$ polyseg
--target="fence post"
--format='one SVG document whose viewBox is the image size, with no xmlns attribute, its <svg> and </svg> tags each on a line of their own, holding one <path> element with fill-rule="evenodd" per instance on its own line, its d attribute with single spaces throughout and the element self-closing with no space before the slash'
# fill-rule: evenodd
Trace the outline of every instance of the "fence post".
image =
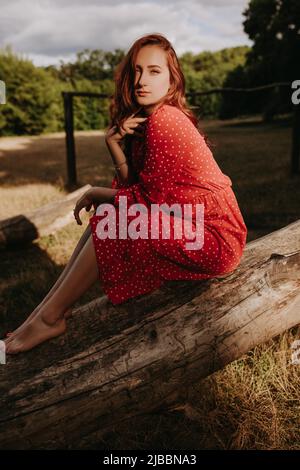
<svg viewBox="0 0 300 470">
<path fill-rule="evenodd" d="M 73 95 L 69 92 L 62 92 L 64 104 L 64 117 L 66 137 L 67 161 L 67 182 L 68 186 L 72 187 L 77 185 L 76 162 L 76 158 L 74 136 L 73 108 Z"/>
<path fill-rule="evenodd" d="M 292 136 L 292 151 L 291 172 L 293 174 L 299 174 L 299 170 L 300 148 L 300 104 L 296 105 L 294 105 L 295 110 L 294 111 L 293 125 Z"/>
</svg>

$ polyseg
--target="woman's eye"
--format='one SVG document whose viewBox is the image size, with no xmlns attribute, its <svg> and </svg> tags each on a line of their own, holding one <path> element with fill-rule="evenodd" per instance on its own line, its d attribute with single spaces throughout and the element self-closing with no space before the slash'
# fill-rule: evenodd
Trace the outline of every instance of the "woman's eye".
<svg viewBox="0 0 300 470">
<path fill-rule="evenodd" d="M 152 70 L 151 73 L 153 72 L 154 73 L 161 73 L 158 71 Z M 136 72 L 139 72 L 138 68 L 137 70 L 136 68 Z"/>
</svg>

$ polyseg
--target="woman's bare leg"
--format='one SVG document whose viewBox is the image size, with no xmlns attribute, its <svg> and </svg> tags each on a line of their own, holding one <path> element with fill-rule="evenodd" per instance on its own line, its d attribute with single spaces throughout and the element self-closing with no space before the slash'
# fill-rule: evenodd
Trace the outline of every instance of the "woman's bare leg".
<svg viewBox="0 0 300 470">
<path fill-rule="evenodd" d="M 45 304 L 51 297 L 65 278 L 67 273 L 69 272 L 75 261 L 78 255 L 81 251 L 85 244 L 91 234 L 91 229 L 90 225 L 87 225 L 87 226 L 81 237 L 78 242 L 69 260 L 64 269 L 55 283 L 50 290 L 47 295 L 39 305 L 37 308 L 39 310 L 41 306 Z"/>
<path fill-rule="evenodd" d="M 30 349 L 52 337 L 62 334 L 66 328 L 66 320 L 64 317 L 65 312 L 99 279 L 99 274 L 98 267 L 92 235 L 91 234 L 64 279 L 48 301 L 42 306 L 37 314 L 9 343 L 6 338 L 6 352 L 12 354 Z"/>
<path fill-rule="evenodd" d="M 60 286 L 66 275 L 72 267 L 75 260 L 85 244 L 91 233 L 91 228 L 89 224 L 83 233 L 76 246 L 69 260 L 64 269 L 55 283 L 39 305 L 35 308 L 22 325 L 8 335 L 8 338 L 11 339 L 24 328 L 24 327 L 39 311 L 42 306 L 48 301 L 59 286 Z M 67 319 L 71 313 L 71 309 L 64 314 Z"/>
</svg>

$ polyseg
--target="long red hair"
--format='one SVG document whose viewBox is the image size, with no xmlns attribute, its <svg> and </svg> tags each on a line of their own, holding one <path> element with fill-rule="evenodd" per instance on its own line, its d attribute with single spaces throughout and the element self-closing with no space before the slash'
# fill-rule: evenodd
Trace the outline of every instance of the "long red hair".
<svg viewBox="0 0 300 470">
<path fill-rule="evenodd" d="M 170 76 L 170 89 L 162 101 L 163 104 L 168 104 L 176 107 L 186 114 L 198 130 L 201 135 L 204 135 L 199 128 L 198 118 L 187 105 L 185 95 L 185 79 L 178 59 L 175 51 L 168 39 L 160 34 L 149 34 L 137 39 L 130 48 L 126 55 L 118 65 L 114 72 L 115 91 L 111 101 L 109 109 L 111 121 L 109 127 L 116 126 L 120 128 L 124 121 L 132 114 L 137 112 L 141 106 L 135 100 L 134 89 L 135 69 L 136 57 L 141 48 L 148 45 L 155 45 L 161 47 L 166 53 Z M 132 138 L 132 134 L 126 134 L 124 138 L 126 156 L 130 156 L 130 147 Z"/>
</svg>

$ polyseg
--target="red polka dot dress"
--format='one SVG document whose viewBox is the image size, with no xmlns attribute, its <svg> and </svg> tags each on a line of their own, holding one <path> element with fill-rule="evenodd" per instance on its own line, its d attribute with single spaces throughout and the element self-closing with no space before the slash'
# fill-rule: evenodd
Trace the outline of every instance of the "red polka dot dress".
<svg viewBox="0 0 300 470">
<path fill-rule="evenodd" d="M 132 141 L 131 163 L 136 175 L 136 182 L 130 185 L 119 183 L 115 177 L 112 182 L 112 188 L 118 189 L 112 207 L 115 211 L 115 217 L 109 216 L 114 228 L 112 237 L 103 238 L 99 235 L 108 212 L 101 214 L 97 211 L 90 219 L 92 234 L 98 265 L 100 285 L 113 304 L 119 304 L 131 298 L 148 293 L 160 287 L 167 280 L 201 280 L 232 272 L 239 265 L 246 242 L 247 229 L 233 191 L 231 179 L 221 171 L 204 139 L 189 118 L 178 108 L 164 103 L 152 113 L 144 123 L 144 138 L 134 137 Z M 185 218 L 189 229 L 174 234 L 179 222 L 182 228 Z M 166 217 L 169 222 L 170 231 L 163 235 L 163 221 Z M 152 208 L 163 207 L 166 203 L 171 211 L 159 210 L 154 218 L 155 212 Z M 201 242 L 190 247 L 202 230 Z M 141 204 L 133 214 L 129 207 L 134 204 Z M 197 207 L 203 206 L 203 218 L 197 214 Z M 156 220 L 156 236 L 150 220 Z"/>
</svg>

